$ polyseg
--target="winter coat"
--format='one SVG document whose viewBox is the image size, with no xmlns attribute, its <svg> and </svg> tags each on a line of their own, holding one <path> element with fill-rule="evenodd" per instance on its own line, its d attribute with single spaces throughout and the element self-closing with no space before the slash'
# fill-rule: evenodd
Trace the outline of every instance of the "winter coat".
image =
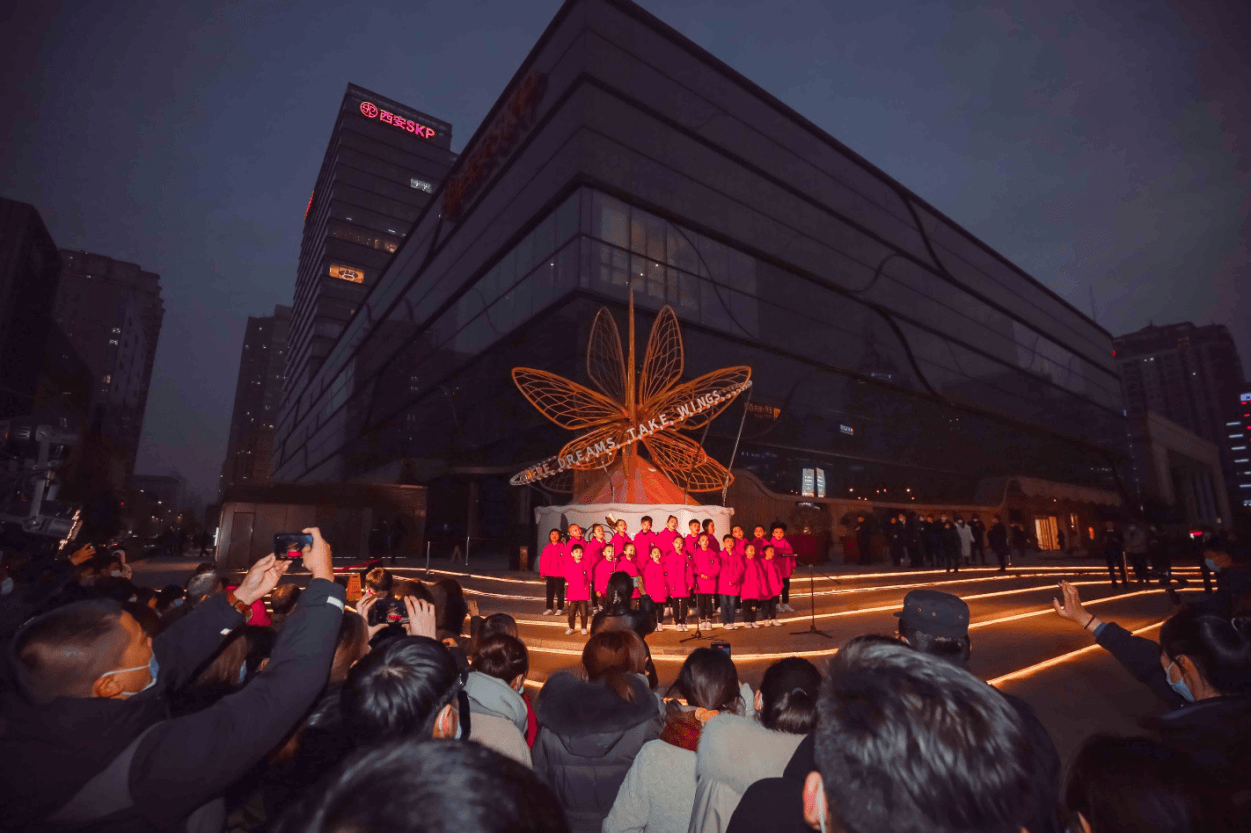
<svg viewBox="0 0 1251 833">
<path fill-rule="evenodd" d="M 970 558 L 973 539 L 973 534 L 971 528 L 967 525 L 957 524 L 955 528 L 959 538 L 959 544 L 962 558 Z"/>
<path fill-rule="evenodd" d="M 625 559 L 620 559 L 617 563 L 617 572 L 624 572 L 634 578 L 641 577 L 640 565 L 637 561 L 633 561 Z M 641 592 L 636 582 L 632 596 L 632 600 L 641 598 Z"/>
<path fill-rule="evenodd" d="M 545 546 L 540 556 L 539 562 L 540 576 L 546 578 L 564 577 L 565 547 L 563 543 L 549 543 Z"/>
<path fill-rule="evenodd" d="M 654 602 L 663 603 L 668 600 L 667 580 L 663 563 L 654 561 L 649 559 L 643 566 L 642 574 L 643 580 L 643 587 L 646 593 Z"/>
<path fill-rule="evenodd" d="M 564 810 L 571 833 L 598 833 L 635 758 L 645 743 L 659 737 L 662 723 L 658 702 L 641 676 L 630 675 L 630 683 L 635 702 L 625 702 L 605 685 L 580 679 L 572 673 L 564 672 L 553 675 L 544 686 L 539 701 L 540 732 L 533 751 L 534 770 L 552 791 Z"/>
<path fill-rule="evenodd" d="M 655 542 L 661 549 L 664 556 L 675 549 L 673 541 L 677 540 L 678 544 L 677 549 L 681 549 L 681 547 L 684 542 L 681 533 L 675 530 L 670 530 L 666 527 L 655 533 Z"/>
<path fill-rule="evenodd" d="M 685 554 L 679 551 L 674 551 L 666 554 L 662 560 L 665 570 L 668 593 L 669 597 L 682 598 L 689 598 L 694 582 L 693 567 Z"/>
<path fill-rule="evenodd" d="M 599 541 L 592 538 L 587 540 L 584 546 L 584 562 L 588 564 L 593 573 L 596 566 L 603 558 L 603 550 L 608 541 Z"/>
<path fill-rule="evenodd" d="M 696 592 L 703 594 L 715 594 L 717 590 L 717 578 L 721 568 L 720 557 L 714 550 L 698 550 L 695 555 Z"/>
<path fill-rule="evenodd" d="M 666 726 L 661 739 L 651 741 L 644 745 L 629 770 L 603 826 L 604 833 L 687 833 L 696 790 L 695 774 L 696 753 L 693 749 L 701 728 L 693 709 L 671 702 L 666 706 Z M 690 734 L 692 742 L 679 745 L 673 741 Z"/>
<path fill-rule="evenodd" d="M 243 617 L 227 603 L 225 593 L 210 597 L 152 641 L 160 669 L 155 686 L 127 699 L 61 697 L 46 703 L 33 703 L 10 695 L 0 708 L 7 721 L 0 738 L 0 798 L 6 829 L 56 829 L 46 820 L 55 814 L 65 829 L 167 831 L 221 827 L 224 817 L 223 791 L 251 770 L 283 738 L 315 701 L 326 680 L 343 612 L 344 588 L 333 582 L 314 578 L 284 625 L 265 672 L 208 708 L 171 720 L 167 695 L 190 681 L 200 666 L 220 648 L 224 637 L 243 623 Z"/>
<path fill-rule="evenodd" d="M 698 550 L 698 535 L 691 535 L 689 534 L 684 537 L 684 545 L 683 549 L 693 557 Z"/>
<path fill-rule="evenodd" d="M 717 592 L 722 595 L 733 596 L 740 596 L 744 574 L 744 559 L 735 554 L 733 549 L 723 550 L 720 557 L 721 561 Z"/>
<path fill-rule="evenodd" d="M 768 592 L 768 577 L 762 559 L 757 557 L 743 559 L 744 573 L 741 586 L 741 599 L 746 600 L 759 600 L 771 598 L 772 594 Z"/>
<path fill-rule="evenodd" d="M 525 700 L 504 681 L 479 672 L 472 672 L 466 677 L 465 691 L 469 698 L 471 739 L 529 767 L 532 766 L 531 754 L 525 740 L 525 734 L 528 728 L 528 710 Z"/>
<path fill-rule="evenodd" d="M 564 550 L 564 564 L 572 560 L 571 555 L 572 548 L 576 545 L 582 546 L 585 559 L 585 550 L 587 543 L 582 537 L 571 537 L 566 544 Z M 562 566 L 562 576 L 563 574 L 563 564 Z"/>
<path fill-rule="evenodd" d="M 619 560 L 625 560 L 625 545 L 633 542 L 632 538 L 627 535 L 619 533 L 614 533 L 611 539 L 615 551 Z M 637 554 L 637 546 L 636 548 L 636 556 Z"/>
<path fill-rule="evenodd" d="M 769 594 L 763 598 L 771 598 L 780 596 L 783 587 L 779 564 L 776 559 L 761 559 L 761 565 L 763 569 L 765 577 L 765 584 L 764 589 Z"/>
<path fill-rule="evenodd" d="M 650 551 L 653 546 L 658 546 L 658 542 L 657 533 L 649 530 L 638 532 L 634 537 L 634 542 L 639 560 L 650 560 Z"/>
<path fill-rule="evenodd" d="M 593 572 L 594 586 L 595 590 L 598 595 L 603 596 L 607 591 L 609 581 L 613 573 L 619 571 L 619 562 L 615 560 L 602 559 L 595 567 Z"/>
<path fill-rule="evenodd" d="M 992 551 L 998 553 L 1007 553 L 1008 549 L 1008 535 L 1007 528 L 1000 522 L 996 521 L 989 529 L 987 535 L 988 544 Z"/>
<path fill-rule="evenodd" d="M 941 524 L 939 528 L 943 551 L 949 555 L 959 555 L 961 547 L 960 537 L 955 524 L 950 521 L 945 524 Z"/>
<path fill-rule="evenodd" d="M 709 539 L 709 548 L 716 552 L 720 553 L 721 549 L 720 539 L 714 533 L 703 533 L 708 535 Z"/>
<path fill-rule="evenodd" d="M 745 538 L 737 538 L 733 540 L 733 552 L 740 558 L 745 557 L 745 551 L 746 545 L 750 542 Z"/>
<path fill-rule="evenodd" d="M 689 826 L 690 833 L 721 833 L 726 830 L 742 796 L 751 785 L 761 779 L 781 776 L 804 736 L 768 730 L 753 718 L 723 713 L 706 723 L 700 739 L 696 764 L 696 795 Z M 751 750 L 751 754 L 744 754 L 742 750 Z"/>
<path fill-rule="evenodd" d="M 788 579 L 792 576 L 795 568 L 796 558 L 793 548 L 786 538 L 770 539 L 769 543 L 775 547 L 775 557 L 778 563 L 781 578 Z"/>
<path fill-rule="evenodd" d="M 584 558 L 580 563 L 570 556 L 565 566 L 565 577 L 568 583 L 566 591 L 566 599 L 571 602 L 576 601 L 589 601 L 592 579 L 592 572 Z"/>
</svg>

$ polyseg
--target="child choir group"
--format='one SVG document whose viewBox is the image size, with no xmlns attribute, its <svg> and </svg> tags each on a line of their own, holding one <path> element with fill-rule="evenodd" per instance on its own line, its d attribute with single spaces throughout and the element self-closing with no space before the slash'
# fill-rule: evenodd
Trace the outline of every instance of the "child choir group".
<svg viewBox="0 0 1251 833">
<path fill-rule="evenodd" d="M 782 523 L 774 523 L 767 538 L 764 526 L 756 526 L 749 540 L 740 525 L 733 526 L 731 533 L 718 540 L 713 520 L 691 520 L 685 537 L 678 530 L 678 518 L 670 515 L 664 528 L 654 532 L 652 518 L 644 516 L 632 537 L 623 518 L 616 520 L 610 537 L 603 524 L 594 524 L 587 539 L 581 526 L 571 523 L 564 537 L 559 529 L 552 529 L 539 561 L 540 576 L 546 580 L 546 615 L 568 615 L 566 634 L 573 634 L 579 618 L 582 634 L 587 634 L 589 613 L 611 603 L 605 597 L 612 575 L 622 572 L 631 577 L 635 588 L 633 598 L 644 613 L 655 618 L 657 630 L 663 630 L 666 609 L 677 631 L 688 631 L 687 616 L 694 608 L 699 631 L 711 630 L 717 608 L 723 628 L 736 629 L 736 613 L 741 606 L 744 627 L 778 626 L 777 612 L 794 610 L 789 604 L 790 583 L 796 560 Z"/>
</svg>

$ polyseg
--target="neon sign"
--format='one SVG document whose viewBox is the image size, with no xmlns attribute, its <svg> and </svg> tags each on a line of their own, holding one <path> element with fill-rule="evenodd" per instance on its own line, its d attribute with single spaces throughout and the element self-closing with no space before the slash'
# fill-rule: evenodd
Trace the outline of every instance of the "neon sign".
<svg viewBox="0 0 1251 833">
<path fill-rule="evenodd" d="M 506 156 L 513 149 L 524 132 L 532 126 L 537 106 L 546 88 L 546 76 L 533 71 L 521 83 L 511 98 L 502 109 L 496 122 L 467 157 L 463 158 L 457 173 L 446 182 L 443 189 L 442 212 L 445 218 L 455 220 L 459 218 L 470 198 L 497 167 L 500 159 Z"/>
<path fill-rule="evenodd" d="M 339 265 L 329 265 L 329 272 L 330 276 L 355 283 L 363 283 L 364 277 L 363 273 L 359 270 Z"/>
<path fill-rule="evenodd" d="M 361 114 L 367 118 L 390 124 L 395 127 L 416 135 L 428 140 L 434 138 L 436 131 L 432 128 L 425 126 L 403 117 L 381 109 L 371 102 L 361 102 L 360 109 Z"/>
</svg>

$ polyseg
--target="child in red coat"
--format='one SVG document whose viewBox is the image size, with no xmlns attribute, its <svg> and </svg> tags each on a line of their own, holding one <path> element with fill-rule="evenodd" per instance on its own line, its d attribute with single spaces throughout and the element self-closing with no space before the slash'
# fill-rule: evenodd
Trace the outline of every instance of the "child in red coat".
<svg viewBox="0 0 1251 833">
<path fill-rule="evenodd" d="M 792 547 L 785 537 L 785 525 L 776 522 L 772 527 L 771 534 L 772 536 L 768 543 L 774 547 L 782 584 L 780 595 L 781 599 L 779 610 L 789 612 L 794 610 L 789 604 L 790 583 L 796 564 L 796 557 Z"/>
<path fill-rule="evenodd" d="M 540 576 L 546 581 L 546 609 L 543 615 L 553 615 L 554 611 L 562 614 L 565 598 L 564 580 L 565 548 L 560 540 L 561 534 L 557 528 L 549 531 L 549 544 L 544 547 L 539 559 Z"/>
<path fill-rule="evenodd" d="M 581 628 L 583 636 L 588 633 L 589 604 L 592 581 L 591 573 L 587 565 L 583 560 L 584 549 L 582 545 L 574 545 L 569 552 L 569 560 L 565 566 L 566 572 L 565 577 L 568 582 L 567 599 L 569 603 L 567 635 L 574 633 L 576 617 L 581 616 Z"/>
<path fill-rule="evenodd" d="M 769 579 L 762 560 L 757 554 L 755 544 L 747 543 L 744 550 L 744 574 L 741 587 L 741 594 L 744 622 L 747 627 L 758 629 L 759 625 L 756 621 L 757 609 L 762 607 L 764 602 L 769 596 Z"/>
<path fill-rule="evenodd" d="M 622 556 L 617 565 L 617 571 L 627 573 L 634 581 L 634 589 L 631 599 L 636 600 L 642 596 L 639 587 L 641 575 L 641 565 L 637 559 L 636 549 L 634 543 L 626 543 Z"/>
<path fill-rule="evenodd" d="M 764 559 L 762 564 L 765 574 L 765 591 L 768 595 L 763 605 L 764 624 L 774 626 L 780 626 L 777 617 L 779 597 L 783 586 L 775 548 L 772 544 L 767 544 L 764 548 Z"/>
<path fill-rule="evenodd" d="M 668 597 L 667 579 L 662 561 L 662 555 L 659 546 L 653 546 L 650 551 L 650 558 L 643 564 L 642 579 L 644 593 L 640 603 L 641 610 L 656 619 L 656 630 L 663 631 L 663 610 Z"/>
<path fill-rule="evenodd" d="M 709 536 L 705 533 L 700 533 L 697 539 L 698 548 L 695 554 L 696 593 L 700 630 L 711 630 L 714 600 L 718 587 L 717 582 L 721 567 L 719 554 L 711 549 Z"/>
<path fill-rule="evenodd" d="M 618 571 L 619 565 L 615 548 L 611 543 L 605 545 L 599 562 L 593 570 L 593 591 L 602 600 L 608 588 L 609 581 L 613 573 Z"/>
<path fill-rule="evenodd" d="M 722 626 L 728 630 L 735 630 L 735 615 L 741 592 L 741 584 L 744 572 L 743 559 L 736 553 L 732 534 L 723 537 L 723 544 L 720 554 L 721 565 L 718 577 L 718 591 Z"/>
<path fill-rule="evenodd" d="M 681 536 L 676 536 L 671 539 L 672 549 L 663 556 L 662 563 L 664 564 L 670 605 L 672 612 L 675 628 L 680 631 L 687 632 L 686 617 L 691 593 L 694 582 L 694 571 L 692 562 L 683 550 Z"/>
</svg>

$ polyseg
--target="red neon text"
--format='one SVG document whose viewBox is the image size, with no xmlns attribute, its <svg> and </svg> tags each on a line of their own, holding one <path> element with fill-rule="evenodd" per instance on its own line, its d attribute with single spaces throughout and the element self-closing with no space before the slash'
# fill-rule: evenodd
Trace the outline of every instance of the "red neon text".
<svg viewBox="0 0 1251 833">
<path fill-rule="evenodd" d="M 363 102 L 360 106 L 360 111 L 366 118 L 375 119 L 387 123 L 428 140 L 434 138 L 436 131 L 432 128 L 419 124 L 395 114 L 380 109 L 371 102 Z"/>
</svg>

